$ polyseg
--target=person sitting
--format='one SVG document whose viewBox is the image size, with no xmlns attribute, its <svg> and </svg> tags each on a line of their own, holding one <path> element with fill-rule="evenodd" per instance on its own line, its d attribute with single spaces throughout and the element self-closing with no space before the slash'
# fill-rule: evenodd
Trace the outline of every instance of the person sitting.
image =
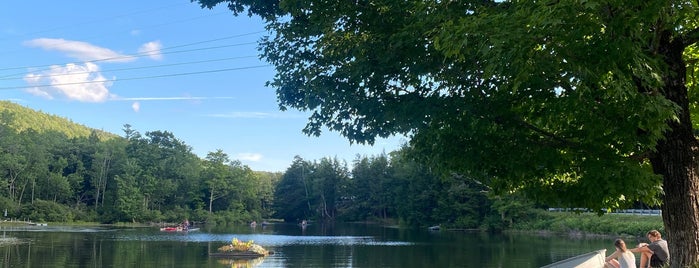
<svg viewBox="0 0 699 268">
<path fill-rule="evenodd" d="M 188 230 L 190 226 L 190 224 L 188 220 L 189 219 L 185 219 L 182 224 L 183 231 L 184 230 Z"/>
<path fill-rule="evenodd" d="M 654 267 L 662 267 L 668 264 L 670 259 L 667 241 L 661 238 L 661 234 L 656 230 L 652 230 L 647 233 L 647 238 L 652 243 L 640 243 L 635 249 L 629 249 L 633 252 L 641 252 L 641 268 Z"/>
<path fill-rule="evenodd" d="M 636 268 L 635 255 L 631 251 L 627 249 L 625 242 L 621 239 L 616 239 L 614 243 L 616 251 L 605 259 L 605 268 Z"/>
</svg>

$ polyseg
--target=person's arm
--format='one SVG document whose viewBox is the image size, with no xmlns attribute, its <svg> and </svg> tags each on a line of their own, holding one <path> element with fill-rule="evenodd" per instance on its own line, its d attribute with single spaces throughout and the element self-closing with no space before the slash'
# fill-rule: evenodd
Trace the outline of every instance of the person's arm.
<svg viewBox="0 0 699 268">
<path fill-rule="evenodd" d="M 648 244 L 644 243 L 641 243 L 637 246 L 639 247 L 628 249 L 628 250 L 634 253 L 645 253 L 647 252 L 652 253 L 652 251 L 648 248 Z"/>
<path fill-rule="evenodd" d="M 617 249 L 616 251 L 605 259 L 605 262 L 608 262 L 613 259 L 617 259 L 620 254 L 621 254 L 619 250 Z"/>
</svg>

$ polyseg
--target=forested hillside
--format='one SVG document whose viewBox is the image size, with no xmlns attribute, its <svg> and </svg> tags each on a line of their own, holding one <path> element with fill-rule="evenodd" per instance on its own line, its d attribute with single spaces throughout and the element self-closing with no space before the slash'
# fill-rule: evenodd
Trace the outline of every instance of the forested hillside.
<svg viewBox="0 0 699 268">
<path fill-rule="evenodd" d="M 54 115 L 51 115 L 25 107 L 9 101 L 0 101 L 0 123 L 7 125 L 16 131 L 20 132 L 29 129 L 39 132 L 54 131 L 65 134 L 68 138 L 83 137 L 88 137 L 94 130 L 100 138 L 117 137 L 113 134 L 99 130 L 95 130 L 83 125 L 75 123 L 68 119 Z"/>
<path fill-rule="evenodd" d="M 142 134 L 125 124 L 123 136 L 88 128 L 60 117 L 49 115 L 9 102 L 2 101 L 0 107 L 0 208 L 8 210 L 7 217 L 40 221 L 154 222 L 167 221 L 179 221 L 186 217 L 202 222 L 230 222 L 245 221 L 269 215 L 272 182 L 278 174 L 255 172 L 238 161 L 232 160 L 223 152 L 213 152 L 205 160 L 192 153 L 192 148 L 167 131 L 153 131 Z"/>
<path fill-rule="evenodd" d="M 122 222 L 178 222 L 186 218 L 194 222 L 222 224 L 240 223 L 274 217 L 290 221 L 310 220 L 329 221 L 379 221 L 397 223 L 408 226 L 440 225 L 461 228 L 505 227 L 525 215 L 533 206 L 517 196 L 496 197 L 478 181 L 459 175 L 441 176 L 409 156 L 409 147 L 385 155 L 357 157 L 349 167 L 346 162 L 331 158 L 310 161 L 297 157 L 291 160 L 289 168 L 283 173 L 256 172 L 219 150 L 207 154 L 203 159 L 193 153 L 191 147 L 168 131 L 153 131 L 142 133 L 125 124 L 121 135 L 105 133 L 76 124 L 67 119 L 44 114 L 9 102 L 0 102 L 0 209 L 7 209 L 9 218 L 43 221 L 69 222 L 73 221 Z"/>
</svg>

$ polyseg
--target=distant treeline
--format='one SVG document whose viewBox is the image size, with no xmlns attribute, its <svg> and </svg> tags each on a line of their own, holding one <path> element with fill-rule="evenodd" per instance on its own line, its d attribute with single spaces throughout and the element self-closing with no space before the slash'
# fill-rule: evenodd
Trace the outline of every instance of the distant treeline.
<svg viewBox="0 0 699 268">
<path fill-rule="evenodd" d="M 125 124 L 122 136 L 98 131 L 73 123 L 69 120 L 47 115 L 9 102 L 0 102 L 0 209 L 7 209 L 9 218 L 59 222 L 92 221 L 107 223 L 124 222 L 177 222 L 186 217 L 192 221 L 221 224 L 244 222 L 269 218 L 280 218 L 290 221 L 310 220 L 343 221 L 384 221 L 409 226 L 424 226 L 439 225 L 456 228 L 503 228 L 530 214 L 535 205 L 516 195 L 495 196 L 478 181 L 459 175 L 442 175 L 412 159 L 409 147 L 384 155 L 359 157 L 350 164 L 331 158 L 310 161 L 296 157 L 284 173 L 255 172 L 220 150 L 210 153 L 202 160 L 192 152 L 192 148 L 168 131 L 152 131 L 142 134 Z"/>
</svg>

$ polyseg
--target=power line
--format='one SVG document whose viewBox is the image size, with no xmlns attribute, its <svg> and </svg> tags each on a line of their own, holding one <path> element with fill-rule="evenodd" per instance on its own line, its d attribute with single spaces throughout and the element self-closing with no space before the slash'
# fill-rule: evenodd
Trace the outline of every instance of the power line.
<svg viewBox="0 0 699 268">
<path fill-rule="evenodd" d="M 159 75 L 152 76 L 136 77 L 116 79 L 111 79 L 96 81 L 88 81 L 67 83 L 51 84 L 47 84 L 28 86 L 1 87 L 0 86 L 0 90 L 26 89 L 40 87 L 52 87 L 68 85 L 72 85 L 89 84 L 111 82 L 121 81 L 140 80 L 158 78 L 170 77 L 192 75 L 214 73 L 222 72 L 243 70 L 260 68 L 272 66 L 270 65 L 257 65 L 255 66 L 251 66 L 232 68 L 218 69 L 202 71 L 192 72 L 178 73 Z"/>
<path fill-rule="evenodd" d="M 94 63 L 97 62 L 111 61 L 123 59 L 138 58 L 143 57 L 150 56 L 153 51 L 148 51 L 140 53 L 134 54 L 108 58 L 86 61 L 79 62 L 78 64 Z M 190 52 L 197 51 L 210 50 L 231 47 L 249 45 L 253 44 L 257 44 L 257 42 L 247 42 L 245 43 L 241 43 L 226 45 L 193 49 L 185 50 L 174 51 L 159 53 L 162 54 L 174 54 Z M 42 65 L 34 66 L 12 67 L 10 68 L 0 69 L 0 71 L 34 68 L 43 68 L 35 71 L 40 71 L 51 70 L 47 67 L 50 67 L 56 65 L 64 65 L 70 63 L 64 63 L 60 64 Z M 26 72 L 20 73 L 15 73 L 3 76 L 0 76 L 0 78 L 9 78 L 14 77 L 25 74 Z"/>
<path fill-rule="evenodd" d="M 252 35 L 254 35 L 265 32 L 266 31 L 255 31 L 257 32 L 252 32 L 248 33 L 233 35 L 219 38 L 202 41 L 191 43 L 181 45 L 173 46 L 161 49 L 159 50 L 166 50 L 170 49 L 183 47 L 201 44 L 206 43 L 214 42 L 224 40 L 241 37 Z"/>
<path fill-rule="evenodd" d="M 50 32 L 56 30 L 64 28 L 68 28 L 94 22 L 108 20 L 112 20 L 116 18 L 125 17 L 141 13 L 149 13 L 153 11 L 159 11 L 164 9 L 168 9 L 183 4 L 178 4 L 174 5 L 171 5 L 139 11 L 115 16 L 108 18 L 99 19 L 78 23 L 63 26 L 55 27 L 50 29 L 37 31 L 18 35 L 19 36 L 24 36 L 33 35 L 46 32 Z M 216 15 L 226 14 L 228 12 L 217 12 L 212 15 L 208 15 L 200 16 L 178 20 L 163 23 L 159 24 L 142 27 L 139 29 L 146 29 L 160 27 L 183 22 L 198 20 Z M 262 31 L 238 35 L 211 40 L 212 41 L 218 41 L 230 38 L 239 37 L 259 33 L 264 31 Z M 60 43 L 60 42 L 48 47 L 51 48 L 70 42 L 70 40 L 66 40 L 65 42 Z M 1 54 L 6 54 L 11 53 L 14 51 L 5 51 Z M 0 38 L 0 41 L 6 40 L 11 38 Z M 209 41 L 199 42 L 200 43 L 208 42 Z M 191 45 L 198 44 L 199 43 L 195 43 Z"/>
<path fill-rule="evenodd" d="M 258 56 L 237 56 L 239 57 L 234 57 L 215 59 L 187 62 L 169 64 L 155 65 L 136 67 L 124 68 L 101 70 L 98 72 L 115 72 L 133 70 L 145 69 L 167 67 L 196 64 L 213 62 L 222 61 L 242 59 L 249 58 L 255 58 Z M 67 74 L 59 74 L 45 75 L 41 77 L 57 77 L 70 75 L 83 74 L 87 74 L 92 73 L 98 71 L 86 71 L 84 72 L 74 72 Z M 24 79 L 24 77 L 1 77 L 0 81 L 17 80 Z"/>
<path fill-rule="evenodd" d="M 82 64 L 95 62 L 115 60 L 132 58 L 136 58 L 150 55 L 154 52 L 184 47 L 213 42 L 236 38 L 245 36 L 252 35 L 264 32 L 265 31 L 257 31 L 248 33 L 234 35 L 218 38 L 201 41 L 179 45 L 164 48 L 157 50 L 144 51 L 144 52 L 133 54 L 116 57 L 106 58 L 80 62 Z M 54 64 L 42 65 L 28 66 L 12 67 L 0 68 L 0 71 L 14 70 L 19 69 L 36 68 L 49 67 L 53 65 L 63 65 L 69 63 L 64 63 L 60 64 Z M 200 50 L 213 49 L 218 48 L 243 45 L 256 44 L 256 42 L 245 42 L 247 43 L 231 44 L 233 45 L 222 46 L 203 48 L 198 49 Z M 191 50 L 160 53 L 163 54 L 169 54 L 185 52 L 196 51 L 197 49 Z"/>
</svg>

